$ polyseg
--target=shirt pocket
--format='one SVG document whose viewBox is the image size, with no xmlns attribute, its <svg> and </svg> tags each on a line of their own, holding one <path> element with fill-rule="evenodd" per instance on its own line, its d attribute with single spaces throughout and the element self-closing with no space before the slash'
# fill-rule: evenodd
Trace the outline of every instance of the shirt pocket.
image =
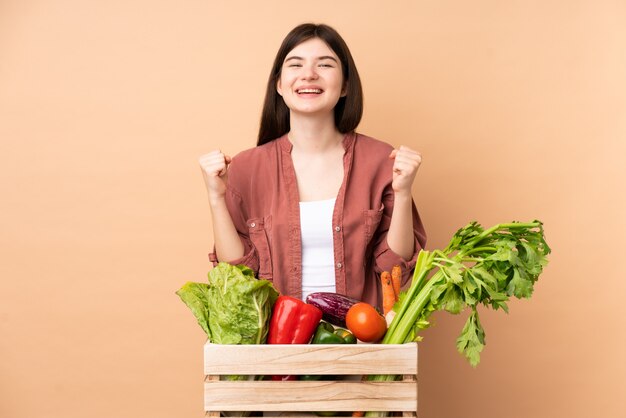
<svg viewBox="0 0 626 418">
<path fill-rule="evenodd" d="M 259 268 L 258 277 L 261 279 L 273 280 L 272 267 L 272 263 L 270 247 L 268 234 L 271 230 L 271 215 L 264 218 L 254 218 L 247 220 L 250 239 L 256 250 L 259 258 Z"/>
<path fill-rule="evenodd" d="M 384 205 L 381 204 L 381 207 L 378 209 L 364 210 L 363 213 L 364 221 L 364 225 L 365 243 L 369 244 L 373 237 L 379 225 L 383 215 Z"/>
</svg>

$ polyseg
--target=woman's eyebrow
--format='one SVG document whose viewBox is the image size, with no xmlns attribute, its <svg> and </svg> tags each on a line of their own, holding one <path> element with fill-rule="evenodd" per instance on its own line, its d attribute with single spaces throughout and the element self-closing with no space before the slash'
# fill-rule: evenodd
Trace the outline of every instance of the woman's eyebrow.
<svg viewBox="0 0 626 418">
<path fill-rule="evenodd" d="M 333 60 L 333 61 L 337 62 L 337 59 L 332 56 L 322 56 L 315 58 L 319 61 L 327 59 Z M 285 62 L 292 60 L 304 60 L 304 58 L 299 56 L 291 56 L 287 58 L 286 57 Z"/>
</svg>

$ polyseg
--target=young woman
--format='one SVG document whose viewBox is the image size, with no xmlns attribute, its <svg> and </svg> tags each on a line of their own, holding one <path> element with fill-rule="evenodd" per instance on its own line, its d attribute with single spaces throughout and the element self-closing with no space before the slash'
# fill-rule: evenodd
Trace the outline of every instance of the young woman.
<svg viewBox="0 0 626 418">
<path fill-rule="evenodd" d="M 335 30 L 326 25 L 304 24 L 293 29 L 285 38 L 276 56 L 268 82 L 257 146 L 231 158 L 216 150 L 200 157 L 212 215 L 215 249 L 210 258 L 214 263 L 221 261 L 250 266 L 261 278 L 270 279 L 281 293 L 304 299 L 313 291 L 333 291 L 380 306 L 380 286 L 377 275 L 399 263 L 404 273 L 403 283 L 408 280 L 418 252 L 425 244 L 426 236 L 412 197 L 411 188 L 421 162 L 421 154 L 405 146 L 396 149 L 385 143 L 355 132 L 362 115 L 363 101 L 361 85 L 357 70 L 347 45 Z"/>
</svg>

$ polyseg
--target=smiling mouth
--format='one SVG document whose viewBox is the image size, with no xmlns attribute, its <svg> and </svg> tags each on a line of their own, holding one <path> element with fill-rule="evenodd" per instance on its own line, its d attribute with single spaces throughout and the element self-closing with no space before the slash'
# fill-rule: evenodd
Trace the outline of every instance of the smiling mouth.
<svg viewBox="0 0 626 418">
<path fill-rule="evenodd" d="M 295 91 L 297 92 L 295 93 L 302 94 L 321 94 L 323 90 L 319 89 L 299 89 Z"/>
</svg>

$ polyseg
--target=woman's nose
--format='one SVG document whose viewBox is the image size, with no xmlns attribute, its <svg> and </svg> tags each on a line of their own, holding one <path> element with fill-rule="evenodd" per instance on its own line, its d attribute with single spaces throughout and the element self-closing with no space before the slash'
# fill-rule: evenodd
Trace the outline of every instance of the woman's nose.
<svg viewBox="0 0 626 418">
<path fill-rule="evenodd" d="M 315 66 L 311 65 L 310 66 L 306 66 L 305 65 L 304 70 L 302 75 L 303 79 L 315 79 L 317 78 L 317 74 Z"/>
</svg>

